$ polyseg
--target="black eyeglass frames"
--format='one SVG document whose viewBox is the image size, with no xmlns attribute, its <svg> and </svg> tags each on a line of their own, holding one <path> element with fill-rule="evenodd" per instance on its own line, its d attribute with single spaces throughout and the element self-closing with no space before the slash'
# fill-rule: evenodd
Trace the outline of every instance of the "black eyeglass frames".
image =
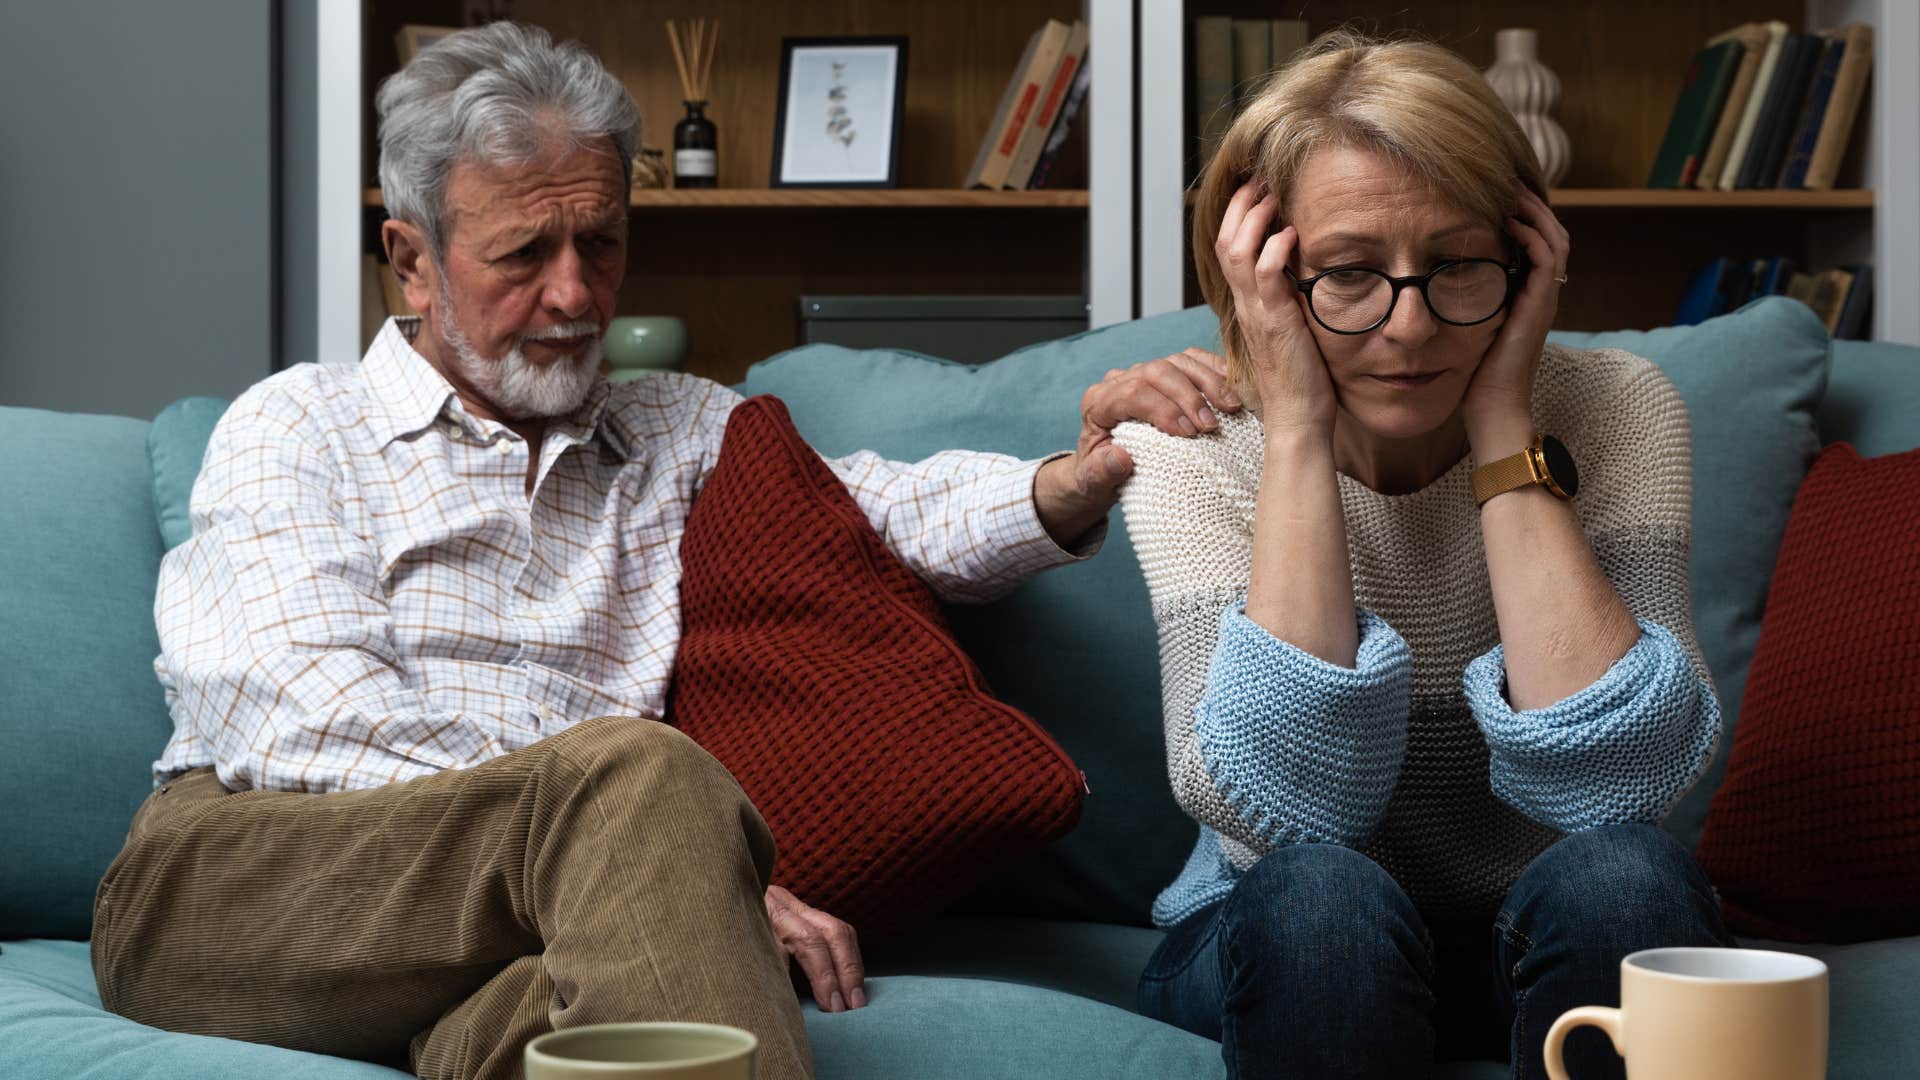
<svg viewBox="0 0 1920 1080">
<path fill-rule="evenodd" d="M 1358 266 L 1334 267 L 1303 281 L 1287 268 L 1287 277 L 1307 299 L 1309 309 L 1316 321 L 1331 332 L 1349 335 L 1367 333 L 1388 322 L 1404 289 L 1417 288 L 1434 319 L 1450 325 L 1471 326 L 1491 319 L 1507 306 L 1522 280 L 1523 266 L 1488 258 L 1471 258 L 1445 261 L 1424 274 L 1396 278 L 1377 269 Z"/>
</svg>

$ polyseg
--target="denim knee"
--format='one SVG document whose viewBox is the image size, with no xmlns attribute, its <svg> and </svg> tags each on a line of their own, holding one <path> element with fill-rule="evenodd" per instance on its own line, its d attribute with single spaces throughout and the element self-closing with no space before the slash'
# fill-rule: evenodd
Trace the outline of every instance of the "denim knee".
<svg viewBox="0 0 1920 1080">
<path fill-rule="evenodd" d="M 1282 956 L 1316 957 L 1319 963 L 1349 963 L 1376 969 L 1391 953 L 1393 959 L 1411 961 L 1423 974 L 1430 967 L 1424 924 L 1406 893 L 1380 865 L 1354 849 L 1328 844 L 1298 844 L 1275 849 L 1247 871 L 1237 883 L 1222 912 L 1230 947 L 1272 958 Z"/>
<path fill-rule="evenodd" d="M 1723 936 L 1714 890 L 1687 850 L 1661 828 L 1641 823 L 1598 827 L 1568 835 L 1535 859 L 1524 871 L 1509 894 L 1503 921 L 1522 928 L 1539 920 L 1545 908 L 1551 908 L 1551 921 L 1560 927 L 1580 927 L 1585 934 L 1617 939 L 1619 948 L 1702 943 L 1702 936 Z"/>
</svg>

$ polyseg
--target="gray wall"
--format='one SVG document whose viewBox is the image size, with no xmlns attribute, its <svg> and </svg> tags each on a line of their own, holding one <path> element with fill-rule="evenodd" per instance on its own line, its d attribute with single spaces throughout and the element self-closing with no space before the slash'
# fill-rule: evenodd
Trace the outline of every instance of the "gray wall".
<svg viewBox="0 0 1920 1080">
<path fill-rule="evenodd" d="M 190 4 L 129 0 L 70 0 L 64 3 L 9 4 L 0 38 L 0 305 L 0 404 L 149 417 L 173 399 L 192 394 L 233 395 L 273 370 L 275 278 L 273 270 L 272 4 L 254 0 L 198 0 Z"/>
</svg>

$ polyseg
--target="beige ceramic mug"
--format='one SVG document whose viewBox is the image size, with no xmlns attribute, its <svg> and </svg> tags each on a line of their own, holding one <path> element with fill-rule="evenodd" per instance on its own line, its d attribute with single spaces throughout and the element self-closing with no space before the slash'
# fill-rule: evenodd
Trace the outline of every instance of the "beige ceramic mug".
<svg viewBox="0 0 1920 1080">
<path fill-rule="evenodd" d="M 1663 948 L 1630 953 L 1621 963 L 1621 1008 L 1589 1006 L 1569 1010 L 1554 1023 L 1545 1040 L 1545 1062 L 1550 1080 L 1570 1080 L 1561 1057 L 1564 1039 L 1573 1028 L 1586 1024 L 1603 1029 L 1625 1061 L 1628 1080 L 1825 1080 L 1828 1045 L 1828 972 L 1823 962 L 1795 954 L 1747 949 Z"/>
<path fill-rule="evenodd" d="M 755 1080 L 758 1038 L 746 1031 L 725 1025 L 671 1022 L 638 1022 L 589 1025 L 550 1032 L 528 1042 L 523 1056 L 527 1080 Z"/>
</svg>

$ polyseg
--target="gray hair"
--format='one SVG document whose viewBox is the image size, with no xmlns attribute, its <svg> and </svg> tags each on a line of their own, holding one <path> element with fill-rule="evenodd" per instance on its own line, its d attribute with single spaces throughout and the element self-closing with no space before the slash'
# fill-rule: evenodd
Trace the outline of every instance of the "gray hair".
<svg viewBox="0 0 1920 1080">
<path fill-rule="evenodd" d="M 579 147 L 611 138 L 626 184 L 631 183 L 631 160 L 640 142 L 640 111 L 625 88 L 585 47 L 574 41 L 556 45 L 544 29 L 503 21 L 446 35 L 384 81 L 375 96 L 380 142 L 379 175 L 388 215 L 423 229 L 436 257 L 444 255 L 445 190 L 453 164 L 461 161 L 503 166 L 525 164 L 559 143 Z"/>
</svg>

